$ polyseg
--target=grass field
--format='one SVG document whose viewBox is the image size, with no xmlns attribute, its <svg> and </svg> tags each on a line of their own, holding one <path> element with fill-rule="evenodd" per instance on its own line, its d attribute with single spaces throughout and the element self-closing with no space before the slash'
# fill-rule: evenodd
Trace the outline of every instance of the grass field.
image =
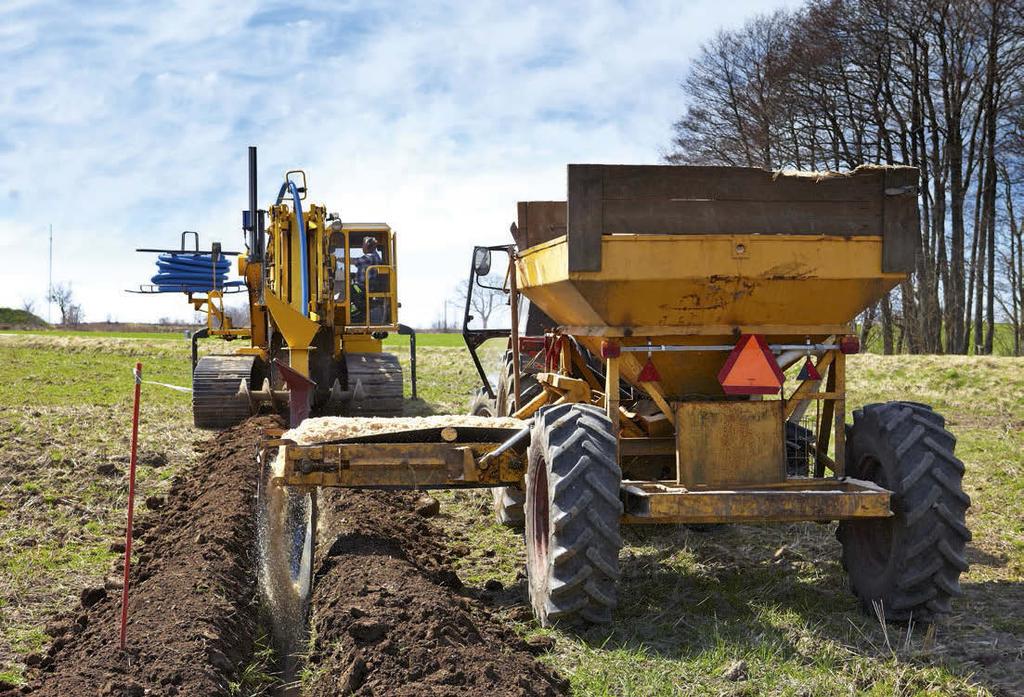
<svg viewBox="0 0 1024 697">
<path fill-rule="evenodd" d="M 49 329 L 17 329 L 15 330 L 1 330 L 0 334 L 43 336 L 47 337 L 114 338 L 189 343 L 181 332 L 141 332 L 119 331 L 92 331 L 86 332 L 71 330 Z M 417 335 L 417 347 L 460 347 L 465 345 L 461 333 L 424 333 Z M 409 346 L 409 337 L 392 334 L 383 342 L 390 347 Z"/>
<path fill-rule="evenodd" d="M 1024 551 L 1024 359 L 864 356 L 849 360 L 850 404 L 905 398 L 933 404 L 947 416 L 968 469 L 965 485 L 974 502 L 968 518 L 975 535 L 968 552 L 972 567 L 962 580 L 965 595 L 952 618 L 934 632 L 887 627 L 859 613 L 846 588 L 832 526 L 801 524 L 778 526 L 725 526 L 699 531 L 684 527 L 628 528 L 622 558 L 621 606 L 614 625 L 581 633 L 537 629 L 519 602 L 500 609 L 522 634 L 550 634 L 556 643 L 546 658 L 569 678 L 577 694 L 873 695 L 1020 694 L 1024 689 Z M 44 335 L 0 335 L 0 680 L 19 681 L 25 656 L 46 646 L 45 625 L 54 613 L 75 606 L 79 589 L 102 581 L 116 555 L 110 545 L 122 536 L 133 363 L 142 360 L 146 379 L 188 386 L 188 343 L 183 339 Z M 190 427 L 189 395 L 146 384 L 141 427 L 140 504 L 165 490 L 174 473 L 193 464 L 202 433 Z M 467 535 L 471 548 L 458 571 L 467 584 L 477 587 L 492 578 L 521 591 L 522 546 L 514 532 L 490 523 L 487 492 L 445 493 L 442 521 L 453 532 Z M 408 413 L 463 411 L 478 380 L 458 335 L 418 336 L 421 400 L 408 403 Z M 406 337 L 388 343 L 407 364 Z"/>
</svg>

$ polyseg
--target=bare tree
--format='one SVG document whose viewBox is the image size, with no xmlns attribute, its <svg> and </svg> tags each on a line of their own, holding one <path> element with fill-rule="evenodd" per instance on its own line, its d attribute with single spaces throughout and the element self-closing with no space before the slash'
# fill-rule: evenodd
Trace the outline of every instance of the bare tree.
<svg viewBox="0 0 1024 697">
<path fill-rule="evenodd" d="M 61 315 L 61 325 L 76 326 L 81 322 L 82 316 L 82 309 L 80 305 L 74 302 L 74 297 L 71 284 L 58 283 L 49 290 L 48 296 L 47 300 L 56 304 Z"/>
<path fill-rule="evenodd" d="M 703 46 L 681 86 L 688 101 L 665 159 L 672 163 L 741 165 L 769 168 L 852 169 L 861 164 L 907 164 L 920 169 L 921 226 L 914 273 L 873 311 L 870 321 L 880 322 L 884 349 L 923 352 L 994 352 L 997 322 L 1014 323 L 1021 311 L 1013 301 L 1022 271 L 1014 201 L 1024 164 L 1024 5 L 1018 0 L 808 0 L 801 9 L 756 17 L 739 29 L 721 32 Z"/>
<path fill-rule="evenodd" d="M 233 327 L 248 327 L 250 323 L 249 308 L 248 304 L 237 304 L 224 307 L 224 313 L 230 320 Z"/>
<path fill-rule="evenodd" d="M 22 310 L 30 314 L 34 314 L 35 308 L 35 299 L 30 297 L 22 298 Z"/>
<path fill-rule="evenodd" d="M 481 322 L 482 328 L 486 329 L 493 314 L 496 309 L 507 304 L 507 295 L 502 289 L 504 280 L 501 276 L 491 275 L 478 279 L 480 284 L 473 287 L 470 306 L 471 316 Z M 468 280 L 464 280 L 456 287 L 456 297 L 459 309 L 464 308 L 469 287 Z"/>
</svg>

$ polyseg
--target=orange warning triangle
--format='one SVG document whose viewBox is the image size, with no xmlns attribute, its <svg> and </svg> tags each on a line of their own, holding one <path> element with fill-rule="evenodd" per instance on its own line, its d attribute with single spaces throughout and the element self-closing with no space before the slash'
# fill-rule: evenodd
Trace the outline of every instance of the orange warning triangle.
<svg viewBox="0 0 1024 697">
<path fill-rule="evenodd" d="M 718 379 L 725 393 L 735 395 L 774 394 L 779 390 L 785 378 L 763 336 L 759 335 L 742 335 L 718 375 Z"/>
</svg>

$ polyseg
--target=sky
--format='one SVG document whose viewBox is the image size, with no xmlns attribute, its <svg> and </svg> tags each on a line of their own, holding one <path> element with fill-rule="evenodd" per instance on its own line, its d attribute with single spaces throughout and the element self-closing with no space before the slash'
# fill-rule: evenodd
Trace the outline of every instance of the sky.
<svg viewBox="0 0 1024 697">
<path fill-rule="evenodd" d="M 191 319 L 184 295 L 130 295 L 155 272 L 153 256 L 134 252 L 137 247 L 177 247 L 182 230 L 198 230 L 204 247 L 217 240 L 230 250 L 242 248 L 241 210 L 247 206 L 247 145 L 259 146 L 260 203 L 269 206 L 287 169 L 303 168 L 308 175 L 308 202 L 322 203 L 348 221 L 387 222 L 397 231 L 401 322 L 429 327 L 467 273 L 473 244 L 506 244 L 518 201 L 565 199 L 566 163 L 657 163 L 671 139 L 673 123 L 686 107 L 679 85 L 700 44 L 720 30 L 792 1 L 700 0 L 673 2 L 355 2 L 60 2 L 0 0 L 0 306 L 16 307 L 34 299 L 37 315 L 47 316 L 48 226 L 53 225 L 53 281 L 70 283 L 88 321 L 154 321 L 162 317 Z"/>
</svg>

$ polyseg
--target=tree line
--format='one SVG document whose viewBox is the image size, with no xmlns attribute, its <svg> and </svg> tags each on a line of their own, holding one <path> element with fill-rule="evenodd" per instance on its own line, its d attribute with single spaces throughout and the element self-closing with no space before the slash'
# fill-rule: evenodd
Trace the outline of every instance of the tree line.
<svg viewBox="0 0 1024 697">
<path fill-rule="evenodd" d="M 860 316 L 862 335 L 878 332 L 885 352 L 992 354 L 997 348 L 1020 356 L 1024 347 L 1024 235 L 1019 198 L 1024 181 L 1024 0 L 811 0 L 800 9 L 758 16 L 736 30 L 722 31 L 703 45 L 681 85 L 688 104 L 677 123 L 666 161 L 681 164 L 714 164 L 800 170 L 847 170 L 863 164 L 899 164 L 919 167 L 921 226 L 914 274 L 887 298 Z"/>
</svg>

